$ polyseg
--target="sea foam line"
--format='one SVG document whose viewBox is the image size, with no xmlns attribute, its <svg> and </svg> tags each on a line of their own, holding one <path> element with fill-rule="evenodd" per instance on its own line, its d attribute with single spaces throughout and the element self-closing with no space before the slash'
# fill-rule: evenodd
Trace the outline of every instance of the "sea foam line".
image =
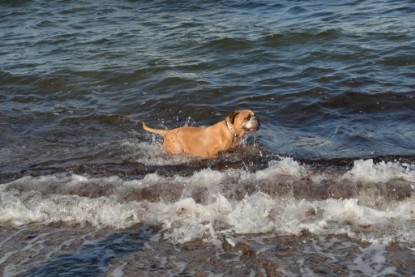
<svg viewBox="0 0 415 277">
<path fill-rule="evenodd" d="M 82 224 L 88 223 L 99 227 L 126 228 L 140 223 L 162 226 L 165 232 L 165 237 L 178 242 L 183 242 L 198 238 L 208 238 L 224 233 L 235 233 L 239 234 L 273 232 L 281 234 L 297 234 L 304 230 L 317 234 L 346 234 L 352 237 L 370 240 L 376 239 L 409 241 L 413 237 L 415 217 L 414 195 L 398 203 L 393 201 L 381 207 L 371 207 L 362 203 L 357 199 L 336 199 L 314 200 L 297 199 L 288 195 L 270 195 L 260 191 L 246 195 L 241 199 L 227 198 L 223 192 L 223 183 L 233 186 L 246 182 L 254 184 L 261 181 L 278 179 L 285 176 L 298 180 L 317 173 L 288 157 L 278 161 L 271 161 L 266 169 L 253 172 L 242 170 L 231 170 L 223 172 L 207 169 L 199 171 L 188 177 L 179 176 L 165 177 L 152 173 L 142 179 L 125 181 L 116 176 L 98 178 L 71 174 L 32 177 L 28 176 L 9 183 L 0 185 L 0 222 L 21 225 L 36 222 L 50 223 L 59 222 Z M 365 161 L 356 161 L 353 168 L 339 177 L 339 181 L 356 182 L 385 182 L 395 179 L 402 179 L 411 183 L 414 179 L 414 171 L 412 166 L 398 163 L 374 163 L 370 160 Z M 165 182 L 173 184 L 182 184 L 183 188 L 182 196 L 173 202 L 161 199 L 157 202 L 143 201 L 123 201 L 116 196 L 119 192 L 147 186 L 156 191 Z M 94 198 L 70 194 L 71 188 L 92 183 L 97 186 L 104 184 L 112 184 L 114 194 Z M 209 199 L 199 203 L 187 192 L 197 187 L 204 188 L 209 191 Z M 314 178 L 317 182 L 327 177 L 325 172 Z M 52 192 L 48 191 L 53 186 Z"/>
</svg>

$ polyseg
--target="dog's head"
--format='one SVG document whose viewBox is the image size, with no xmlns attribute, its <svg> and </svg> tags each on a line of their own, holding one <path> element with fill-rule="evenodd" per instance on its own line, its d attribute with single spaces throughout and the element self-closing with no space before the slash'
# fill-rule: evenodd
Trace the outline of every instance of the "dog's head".
<svg viewBox="0 0 415 277">
<path fill-rule="evenodd" d="M 256 116 L 255 113 L 250 110 L 238 110 L 233 112 L 228 115 L 227 120 L 233 127 L 237 135 L 240 137 L 258 130 L 260 126 L 260 124 L 259 120 Z"/>
</svg>

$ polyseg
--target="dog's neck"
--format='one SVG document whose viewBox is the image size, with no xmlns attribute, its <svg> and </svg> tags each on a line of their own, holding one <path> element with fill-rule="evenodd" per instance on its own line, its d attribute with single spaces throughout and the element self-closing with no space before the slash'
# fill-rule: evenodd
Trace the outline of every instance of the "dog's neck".
<svg viewBox="0 0 415 277">
<path fill-rule="evenodd" d="M 229 130 L 233 135 L 234 137 L 238 137 L 238 135 L 233 127 L 228 121 L 226 118 L 225 121 L 226 125 Z"/>
</svg>

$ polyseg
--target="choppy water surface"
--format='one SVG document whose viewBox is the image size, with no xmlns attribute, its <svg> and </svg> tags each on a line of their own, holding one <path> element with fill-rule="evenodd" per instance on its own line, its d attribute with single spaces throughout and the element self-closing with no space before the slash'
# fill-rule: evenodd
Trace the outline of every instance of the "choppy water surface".
<svg viewBox="0 0 415 277">
<path fill-rule="evenodd" d="M 3 276 L 359 276 L 413 276 L 415 272 L 415 124 L 415 7 L 411 1 L 343 1 L 337 4 L 314 1 L 143 1 L 0 1 L 0 269 Z M 250 107 L 261 119 L 261 129 L 246 140 L 242 148 L 210 161 L 166 154 L 161 145 L 161 138 L 144 133 L 139 123 L 144 120 L 151 126 L 169 128 L 185 125 L 206 126 L 224 119 L 230 111 Z"/>
</svg>

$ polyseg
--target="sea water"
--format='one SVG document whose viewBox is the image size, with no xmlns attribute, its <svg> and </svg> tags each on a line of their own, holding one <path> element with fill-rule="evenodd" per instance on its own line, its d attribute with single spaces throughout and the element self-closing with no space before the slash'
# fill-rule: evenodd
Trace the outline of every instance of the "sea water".
<svg viewBox="0 0 415 277">
<path fill-rule="evenodd" d="M 415 204 L 415 119 L 414 6 L 410 1 L 344 1 L 340 3 L 266 1 L 128 1 L 78 2 L 56 1 L 1 1 L 0 8 L 0 269 L 3 276 L 410 276 L 415 275 Z M 171 156 L 163 150 L 161 137 L 143 132 L 140 122 L 145 121 L 154 128 L 174 128 L 180 126 L 207 126 L 222 120 L 234 109 L 253 109 L 261 122 L 261 129 L 244 140 L 240 148 L 213 159 L 201 160 L 186 156 Z"/>
</svg>

